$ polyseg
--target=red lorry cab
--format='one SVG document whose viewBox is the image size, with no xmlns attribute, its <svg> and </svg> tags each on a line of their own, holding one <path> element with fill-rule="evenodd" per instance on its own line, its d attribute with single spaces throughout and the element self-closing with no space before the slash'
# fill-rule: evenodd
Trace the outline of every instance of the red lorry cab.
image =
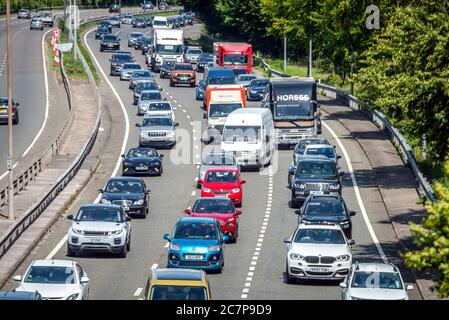
<svg viewBox="0 0 449 320">
<path fill-rule="evenodd" d="M 245 69 L 248 74 L 251 73 L 252 69 L 253 60 L 252 55 L 252 45 L 247 43 L 220 42 L 214 42 L 213 47 L 213 52 L 215 64 L 222 67 L 226 67 L 234 69 Z"/>
</svg>

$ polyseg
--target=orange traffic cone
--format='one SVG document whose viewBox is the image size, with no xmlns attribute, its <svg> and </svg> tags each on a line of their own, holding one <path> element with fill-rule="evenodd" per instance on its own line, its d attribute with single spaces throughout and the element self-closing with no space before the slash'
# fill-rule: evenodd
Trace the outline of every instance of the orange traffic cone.
<svg viewBox="0 0 449 320">
<path fill-rule="evenodd" d="M 54 61 L 54 65 L 56 66 L 60 66 L 60 57 L 59 50 L 56 50 L 55 52 Z"/>
</svg>

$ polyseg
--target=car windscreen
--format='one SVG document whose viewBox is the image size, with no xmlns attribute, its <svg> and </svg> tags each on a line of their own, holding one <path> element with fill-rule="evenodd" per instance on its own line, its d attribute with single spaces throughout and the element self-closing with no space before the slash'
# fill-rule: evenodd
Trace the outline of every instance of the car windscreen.
<svg viewBox="0 0 449 320">
<path fill-rule="evenodd" d="M 182 45 L 164 45 L 158 44 L 156 47 L 156 52 L 160 54 L 181 54 L 182 52 Z"/>
<path fill-rule="evenodd" d="M 132 61 L 132 57 L 131 55 L 127 55 L 124 54 L 120 55 L 113 55 L 111 59 L 112 62 L 118 62 L 122 63 Z"/>
<path fill-rule="evenodd" d="M 233 171 L 208 171 L 206 174 L 205 180 L 206 182 L 217 183 L 234 183 L 238 182 L 238 177 L 237 172 Z"/>
<path fill-rule="evenodd" d="M 223 142 L 243 142 L 256 143 L 260 140 L 260 136 L 261 128 L 260 126 L 225 126 L 223 132 Z"/>
<path fill-rule="evenodd" d="M 189 49 L 188 51 L 187 49 L 187 54 L 200 54 L 203 52 L 199 49 Z"/>
<path fill-rule="evenodd" d="M 190 65 L 175 65 L 174 71 L 175 70 L 182 70 L 193 71 L 193 69 L 192 65 L 188 64 Z"/>
<path fill-rule="evenodd" d="M 107 185 L 105 189 L 106 192 L 113 193 L 139 193 L 143 192 L 143 187 L 141 183 L 142 182 L 137 181 L 125 180 L 111 180 Z"/>
<path fill-rule="evenodd" d="M 318 198 L 315 202 L 315 200 L 310 201 L 304 211 L 304 215 L 317 216 L 345 216 L 345 210 L 342 202 L 334 198 L 327 199 L 323 198 Z"/>
<path fill-rule="evenodd" d="M 159 126 L 170 127 L 173 125 L 171 117 L 152 117 L 150 118 L 146 118 L 143 120 L 142 127 L 155 126 Z"/>
<path fill-rule="evenodd" d="M 26 276 L 24 282 L 27 283 L 55 284 L 75 284 L 75 276 L 73 267 L 43 266 L 32 266 Z"/>
<path fill-rule="evenodd" d="M 235 211 L 231 200 L 229 199 L 215 199 L 211 200 L 207 199 L 200 199 L 195 202 L 195 203 L 192 209 L 192 212 L 201 213 L 231 213 Z"/>
<path fill-rule="evenodd" d="M 355 271 L 351 286 L 355 288 L 370 288 L 393 289 L 403 289 L 402 281 L 398 273 L 390 272 L 361 271 Z"/>
<path fill-rule="evenodd" d="M 176 225 L 176 228 L 174 234 L 174 239 L 217 239 L 217 231 L 214 223 L 204 222 L 181 222 Z"/>
<path fill-rule="evenodd" d="M 250 81 L 256 78 L 254 77 L 256 76 L 246 75 L 241 75 L 238 77 L 238 81 Z"/>
<path fill-rule="evenodd" d="M 141 100 L 162 100 L 162 97 L 159 91 L 157 92 L 143 92 L 141 96 Z"/>
<path fill-rule="evenodd" d="M 234 157 L 219 154 L 217 155 L 208 155 L 204 161 L 204 164 L 207 165 L 232 165 L 236 164 L 235 159 Z"/>
<path fill-rule="evenodd" d="M 166 26 L 167 24 L 167 22 L 165 21 L 158 20 L 154 20 L 153 23 L 154 26 Z"/>
<path fill-rule="evenodd" d="M 213 61 L 213 56 L 209 54 L 202 54 L 201 56 L 200 54 L 199 60 L 200 62 L 204 62 Z"/>
<path fill-rule="evenodd" d="M 252 80 L 250 85 L 252 86 L 250 87 L 264 87 L 268 86 L 269 82 L 269 80 L 262 80 L 255 79 L 253 80 Z"/>
<path fill-rule="evenodd" d="M 132 38 L 137 38 L 144 35 L 142 34 L 144 33 L 131 33 L 129 37 Z"/>
<path fill-rule="evenodd" d="M 175 63 L 174 61 L 164 61 L 162 65 L 162 67 L 168 69 L 172 69 L 174 67 Z"/>
<path fill-rule="evenodd" d="M 300 229 L 296 234 L 294 241 L 296 243 L 324 244 L 346 244 L 343 234 L 340 230 L 330 229 Z"/>
<path fill-rule="evenodd" d="M 192 286 L 170 285 L 157 285 L 153 287 L 151 294 L 151 300 L 207 300 L 206 288 L 202 287 Z"/>
<path fill-rule="evenodd" d="M 117 37 L 114 35 L 104 35 L 103 37 L 103 41 L 107 42 L 118 41 Z"/>
<path fill-rule="evenodd" d="M 133 72 L 132 76 L 135 77 L 150 77 L 152 76 L 150 71 L 144 70 L 142 71 L 137 71 Z"/>
<path fill-rule="evenodd" d="M 160 103 L 152 103 L 148 106 L 147 111 L 171 111 L 171 105 L 167 102 L 162 102 Z"/>
<path fill-rule="evenodd" d="M 248 65 L 248 61 L 249 61 L 248 55 L 240 54 L 225 54 L 224 57 L 224 65 Z"/>
<path fill-rule="evenodd" d="M 121 218 L 120 209 L 115 208 L 101 207 L 81 207 L 75 219 L 77 221 L 91 221 L 114 222 L 121 222 Z"/>
<path fill-rule="evenodd" d="M 295 175 L 297 177 L 320 178 L 327 178 L 334 179 L 337 175 L 337 170 L 336 166 L 334 162 L 307 161 L 302 161 L 298 163 Z"/>
<path fill-rule="evenodd" d="M 235 78 L 233 77 L 210 77 L 209 80 L 209 85 L 220 85 L 231 84 L 235 84 Z"/>
<path fill-rule="evenodd" d="M 304 151 L 307 145 L 314 144 L 328 144 L 326 140 L 324 139 L 319 139 L 313 138 L 315 139 L 304 139 L 300 140 L 298 144 L 295 145 L 294 152 L 302 154 Z"/>
<path fill-rule="evenodd" d="M 123 69 L 132 69 L 130 70 L 134 69 L 136 70 L 141 69 L 140 65 L 138 64 L 125 64 L 123 67 Z"/>
<path fill-rule="evenodd" d="M 225 117 L 235 110 L 242 108 L 242 104 L 240 103 L 220 103 L 218 104 L 214 103 L 209 105 L 209 117 Z"/>
<path fill-rule="evenodd" d="M 305 117 L 307 118 L 313 116 L 314 112 L 313 108 L 313 104 L 310 100 L 308 101 L 299 101 L 294 104 L 284 104 L 279 102 L 275 104 L 275 109 L 274 118 L 301 118 Z"/>
<path fill-rule="evenodd" d="M 152 157 L 158 157 L 157 151 L 152 149 L 151 149 L 135 148 L 137 149 L 132 149 L 128 152 L 127 157 L 132 158 Z"/>
<path fill-rule="evenodd" d="M 150 81 L 152 82 L 142 82 L 137 84 L 135 90 L 136 93 L 139 93 L 143 91 L 144 90 L 159 90 L 159 89 L 158 85 L 154 82 Z"/>
<path fill-rule="evenodd" d="M 324 156 L 328 158 L 335 158 L 335 152 L 333 147 L 329 147 L 315 148 L 307 147 L 309 148 L 306 148 L 304 155 L 308 155 L 312 156 L 316 155 L 320 155 Z"/>
</svg>

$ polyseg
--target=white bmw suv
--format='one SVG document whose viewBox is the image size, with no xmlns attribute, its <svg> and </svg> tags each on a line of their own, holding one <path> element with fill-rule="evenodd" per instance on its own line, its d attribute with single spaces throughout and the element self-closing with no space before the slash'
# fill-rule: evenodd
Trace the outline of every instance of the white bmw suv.
<svg viewBox="0 0 449 320">
<path fill-rule="evenodd" d="M 299 224 L 297 228 L 290 238 L 283 240 L 287 245 L 286 278 L 286 283 L 294 283 L 296 279 L 326 279 L 335 280 L 345 278 L 348 273 L 352 263 L 352 258 L 351 247 L 355 242 L 346 238 L 340 226 L 332 224 Z"/>
</svg>

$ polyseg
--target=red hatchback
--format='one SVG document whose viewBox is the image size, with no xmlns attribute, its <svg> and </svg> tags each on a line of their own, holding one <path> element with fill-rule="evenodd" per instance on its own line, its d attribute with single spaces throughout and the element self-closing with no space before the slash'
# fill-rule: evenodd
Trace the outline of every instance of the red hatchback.
<svg viewBox="0 0 449 320">
<path fill-rule="evenodd" d="M 236 210 L 231 200 L 226 198 L 212 198 L 200 198 L 196 200 L 191 209 L 185 209 L 184 212 L 192 217 L 208 217 L 215 218 L 219 220 L 224 234 L 229 236 L 231 242 L 235 243 L 237 239 L 238 235 L 238 217 L 241 213 L 241 210 Z"/>
<path fill-rule="evenodd" d="M 207 170 L 204 176 L 204 180 L 198 180 L 198 184 L 202 184 L 201 197 L 220 197 L 227 198 L 231 199 L 235 206 L 242 206 L 242 185 L 247 182 L 241 179 L 239 171 L 237 169 L 229 168 L 215 168 Z"/>
</svg>

